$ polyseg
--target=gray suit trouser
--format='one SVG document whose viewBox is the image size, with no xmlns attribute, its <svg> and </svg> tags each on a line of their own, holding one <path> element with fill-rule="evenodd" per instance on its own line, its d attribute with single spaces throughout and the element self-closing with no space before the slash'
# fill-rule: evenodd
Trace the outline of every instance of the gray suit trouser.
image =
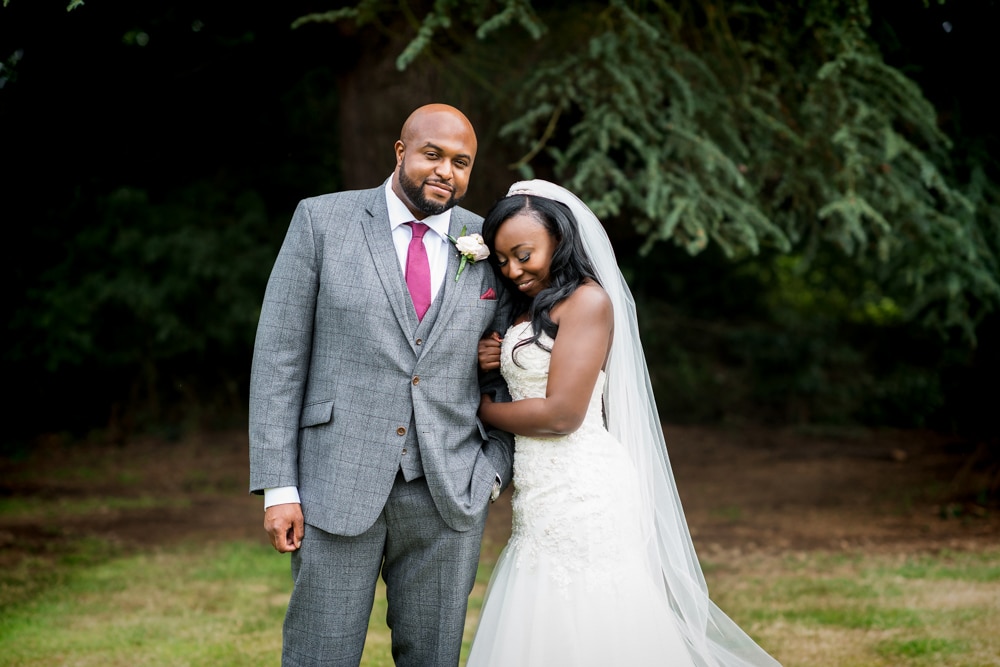
<svg viewBox="0 0 1000 667">
<path fill-rule="evenodd" d="M 459 662 L 468 597 L 474 585 L 487 509 L 475 528 L 464 532 L 454 531 L 444 522 L 434 504 L 423 476 L 408 483 L 398 474 L 384 509 L 372 527 L 356 538 L 331 534 L 306 524 L 301 548 L 291 555 L 294 586 L 284 624 L 282 667 L 357 667 L 361 660 L 379 572 L 385 581 L 388 606 L 387 622 L 392 634 L 392 654 L 398 667 L 455 667 Z M 337 586 L 335 582 L 350 582 L 345 586 Z"/>
</svg>

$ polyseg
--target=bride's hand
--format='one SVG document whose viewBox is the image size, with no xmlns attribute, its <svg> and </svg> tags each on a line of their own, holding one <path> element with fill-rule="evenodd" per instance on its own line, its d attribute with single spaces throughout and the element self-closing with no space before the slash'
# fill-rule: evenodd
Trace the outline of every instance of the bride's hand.
<svg viewBox="0 0 1000 667">
<path fill-rule="evenodd" d="M 500 367 L 500 346 L 502 339 L 498 333 L 492 332 L 489 336 L 480 340 L 478 346 L 478 359 L 480 369 L 484 371 L 494 370 Z"/>
</svg>

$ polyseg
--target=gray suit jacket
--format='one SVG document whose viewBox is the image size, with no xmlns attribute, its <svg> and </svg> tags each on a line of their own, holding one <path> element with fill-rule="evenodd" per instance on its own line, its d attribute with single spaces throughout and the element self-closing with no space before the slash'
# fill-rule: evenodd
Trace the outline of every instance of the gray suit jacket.
<svg viewBox="0 0 1000 667">
<path fill-rule="evenodd" d="M 357 535 L 368 529 L 380 514 L 400 466 L 403 445 L 413 416 L 425 478 L 437 508 L 449 527 L 465 531 L 481 521 L 497 474 L 506 484 L 511 478 L 512 435 L 486 431 L 477 417 L 482 379 L 478 371 L 477 344 L 484 332 L 505 329 L 509 315 L 498 280 L 487 261 L 468 264 L 457 282 L 458 251 L 450 253 L 448 271 L 436 300 L 441 300 L 437 319 L 422 341 L 417 335 L 418 322 L 391 238 L 384 186 L 372 189 L 331 194 L 303 200 L 298 205 L 267 285 L 255 342 L 250 393 L 250 491 L 256 494 L 273 487 L 298 486 L 306 522 L 334 534 Z M 482 218 L 459 207 L 452 209 L 450 235 L 480 231 Z M 481 298 L 492 289 L 499 299 Z"/>
</svg>

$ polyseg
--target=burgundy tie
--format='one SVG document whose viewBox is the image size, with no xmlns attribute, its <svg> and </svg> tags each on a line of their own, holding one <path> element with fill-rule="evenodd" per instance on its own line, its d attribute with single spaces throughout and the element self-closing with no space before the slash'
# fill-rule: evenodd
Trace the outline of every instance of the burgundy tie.
<svg viewBox="0 0 1000 667">
<path fill-rule="evenodd" d="M 412 235 L 409 245 L 406 262 L 405 278 L 419 320 L 421 320 L 431 304 L 431 283 L 429 262 L 423 242 L 423 236 L 429 228 L 423 223 L 414 221 L 405 223 L 411 227 Z"/>
</svg>

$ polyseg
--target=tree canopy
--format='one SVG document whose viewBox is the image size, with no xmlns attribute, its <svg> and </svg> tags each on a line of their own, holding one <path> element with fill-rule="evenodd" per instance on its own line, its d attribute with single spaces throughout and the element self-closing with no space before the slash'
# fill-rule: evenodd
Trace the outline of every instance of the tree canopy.
<svg viewBox="0 0 1000 667">
<path fill-rule="evenodd" d="M 664 240 L 697 254 L 714 242 L 731 258 L 771 248 L 798 255 L 804 271 L 819 253 L 836 252 L 850 258 L 858 272 L 853 297 L 857 310 L 880 309 L 906 321 L 918 321 L 945 332 L 958 330 L 974 343 L 977 325 L 1000 305 L 1000 193 L 996 165 L 979 144 L 957 146 L 940 122 L 939 114 L 915 80 L 886 61 L 872 33 L 872 12 L 865 0 L 822 0 L 818 2 L 669 2 L 658 0 L 561 3 L 520 0 L 438 0 L 422 12 L 408 2 L 389 6 L 374 0 L 363 0 L 353 6 L 301 17 L 295 24 L 350 20 L 360 25 L 409 23 L 413 35 L 396 60 L 400 70 L 425 57 L 467 74 L 467 81 L 502 99 L 503 135 L 521 142 L 527 153 L 516 165 L 523 176 L 550 170 L 608 222 L 628 220 L 642 239 L 645 253 Z M 916 1 L 899 11 L 928 12 L 929 8 Z"/>
<path fill-rule="evenodd" d="M 604 219 L 642 311 L 643 337 L 665 419 L 771 418 L 909 425 L 987 424 L 989 393 L 976 388 L 999 372 L 997 139 L 991 90 L 973 64 L 989 58 L 998 3 L 865 3 L 858 0 L 667 2 L 648 0 L 560 3 L 547 0 L 430 0 L 342 2 L 316 15 L 316 0 L 250 5 L 229 0 L 172 0 L 45 3 L 5 0 L 0 8 L 0 125 L 3 129 L 0 216 L 8 225 L 5 293 L 11 314 L 4 332 L 3 362 L 19 430 L 85 428 L 131 415 L 136 422 L 177 423 L 243 411 L 256 318 L 268 272 L 297 199 L 324 192 L 371 185 L 388 174 L 399 121 L 413 105 L 432 100 L 453 102 L 474 114 L 481 148 L 467 206 L 480 213 L 518 176 L 552 177 L 581 194 Z"/>
</svg>

